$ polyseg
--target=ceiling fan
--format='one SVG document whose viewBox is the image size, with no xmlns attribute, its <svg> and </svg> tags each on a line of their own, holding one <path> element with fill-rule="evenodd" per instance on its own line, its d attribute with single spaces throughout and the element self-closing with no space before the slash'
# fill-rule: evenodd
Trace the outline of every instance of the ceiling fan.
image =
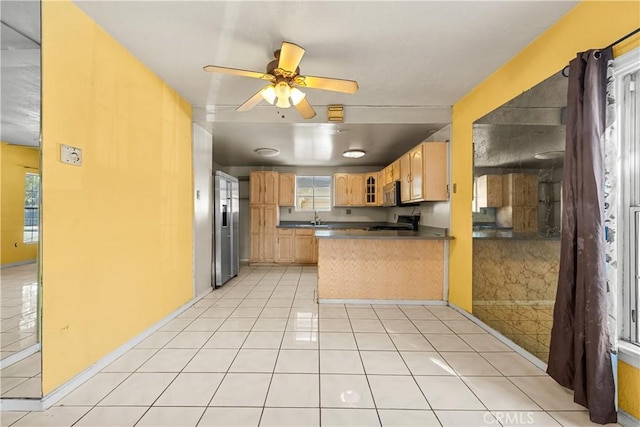
<svg viewBox="0 0 640 427">
<path fill-rule="evenodd" d="M 317 114 L 306 98 L 306 94 L 297 87 L 313 88 L 345 93 L 354 93 L 359 89 L 356 81 L 322 77 L 300 75 L 299 64 L 305 52 L 303 48 L 293 43 L 283 42 L 281 49 L 274 51 L 275 59 L 267 64 L 265 73 L 211 65 L 204 66 L 203 69 L 208 72 L 214 72 L 255 78 L 269 81 L 270 83 L 238 107 L 236 111 L 246 111 L 252 108 L 264 99 L 272 105 L 274 104 L 281 108 L 289 108 L 292 104 L 305 120 L 313 117 Z"/>
</svg>

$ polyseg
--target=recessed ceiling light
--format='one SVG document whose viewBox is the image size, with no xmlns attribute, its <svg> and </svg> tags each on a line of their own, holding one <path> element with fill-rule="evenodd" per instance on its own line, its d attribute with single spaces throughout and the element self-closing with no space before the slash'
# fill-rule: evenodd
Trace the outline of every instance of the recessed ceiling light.
<svg viewBox="0 0 640 427">
<path fill-rule="evenodd" d="M 535 153 L 534 157 L 537 159 L 554 159 L 563 157 L 565 152 L 563 151 L 545 151 L 547 152 L 543 152 Z"/>
<path fill-rule="evenodd" d="M 272 157 L 276 156 L 280 154 L 280 151 L 276 149 L 272 148 L 259 148 L 255 150 L 254 150 L 256 154 L 266 157 Z"/>
<path fill-rule="evenodd" d="M 348 150 L 343 153 L 343 157 L 352 158 L 360 158 L 364 156 L 366 154 L 365 151 L 355 149 L 357 150 Z"/>
</svg>

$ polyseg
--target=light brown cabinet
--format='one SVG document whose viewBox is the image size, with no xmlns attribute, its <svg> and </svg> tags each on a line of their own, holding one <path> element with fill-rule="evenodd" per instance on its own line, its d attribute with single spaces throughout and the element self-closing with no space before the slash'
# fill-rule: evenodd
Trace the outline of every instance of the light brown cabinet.
<svg viewBox="0 0 640 427">
<path fill-rule="evenodd" d="M 423 194 L 421 198 L 424 201 L 445 201 L 449 199 L 447 169 L 448 171 L 447 147 L 447 142 L 426 142 L 422 144 L 422 151 L 424 160 L 422 173 L 423 189 Z"/>
<path fill-rule="evenodd" d="M 334 206 L 365 206 L 365 181 L 364 174 L 359 174 L 339 173 L 334 175 Z"/>
<path fill-rule="evenodd" d="M 316 253 L 316 239 L 314 235 L 314 230 L 299 230 L 295 230 L 294 259 L 295 263 L 308 264 L 317 262 Z"/>
<path fill-rule="evenodd" d="M 277 229 L 277 234 L 278 238 L 277 245 L 277 262 L 282 263 L 290 263 L 294 262 L 294 249 L 295 245 L 294 230 L 292 229 Z"/>
<path fill-rule="evenodd" d="M 271 263 L 276 261 L 277 257 L 277 236 L 276 227 L 278 224 L 279 209 L 277 205 L 278 201 L 278 196 L 279 180 L 277 172 L 269 171 L 251 171 L 250 177 L 250 263 Z"/>
<path fill-rule="evenodd" d="M 279 195 L 278 200 L 278 206 L 284 206 L 291 207 L 295 206 L 295 191 L 296 173 L 279 173 L 279 180 L 278 191 Z"/>
<path fill-rule="evenodd" d="M 260 206 L 250 206 L 250 262 L 275 262 L 276 258 L 276 227 L 278 223 L 278 213 L 279 211 L 277 206 L 270 206 L 262 205 Z"/>
<path fill-rule="evenodd" d="M 423 144 L 421 144 L 409 152 L 410 164 L 410 201 L 419 201 L 423 199 Z"/>
<path fill-rule="evenodd" d="M 403 202 L 407 202 L 411 200 L 411 187 L 410 183 L 411 175 L 411 161 L 409 153 L 407 153 L 400 158 L 400 176 L 401 186 L 400 184 L 401 192 L 401 199 Z"/>
<path fill-rule="evenodd" d="M 379 199 L 379 172 L 372 172 L 364 174 L 365 196 L 365 206 L 380 206 Z"/>
<path fill-rule="evenodd" d="M 400 158 L 401 188 L 401 200 L 404 202 L 412 202 L 421 201 L 423 198 L 423 180 L 422 176 L 423 172 L 423 150 L 422 143 L 411 150 Z"/>
<path fill-rule="evenodd" d="M 250 174 L 250 204 L 255 205 L 277 205 L 279 192 L 278 191 L 279 183 L 278 172 L 268 171 L 252 171 Z"/>
<path fill-rule="evenodd" d="M 383 169 L 383 175 L 384 173 L 383 181 L 383 185 L 385 185 L 401 179 L 400 158 Z"/>
<path fill-rule="evenodd" d="M 498 207 L 502 207 L 502 175 L 484 175 L 476 178 L 476 202 L 478 208 Z"/>
<path fill-rule="evenodd" d="M 536 232 L 538 228 L 538 179 L 536 175 L 519 174 L 514 173 L 510 174 L 502 175 L 502 202 L 503 206 L 497 209 L 496 214 L 496 224 L 500 227 L 507 227 L 520 232 Z"/>
</svg>

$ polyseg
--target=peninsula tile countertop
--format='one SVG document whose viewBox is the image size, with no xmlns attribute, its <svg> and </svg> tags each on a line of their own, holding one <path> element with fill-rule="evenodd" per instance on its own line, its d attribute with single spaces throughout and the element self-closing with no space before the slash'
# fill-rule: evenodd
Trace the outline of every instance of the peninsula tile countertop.
<svg viewBox="0 0 640 427">
<path fill-rule="evenodd" d="M 308 221 L 281 221 L 277 228 L 302 228 L 325 229 L 357 229 L 366 230 L 370 227 L 381 226 L 397 226 L 402 229 L 402 225 L 395 224 L 391 223 L 381 222 L 325 222 L 315 225 Z"/>
<path fill-rule="evenodd" d="M 558 232 L 549 234 L 543 233 L 517 232 L 507 229 L 483 229 L 473 231 L 473 238 L 476 239 L 501 240 L 560 240 L 562 235 Z"/>
<path fill-rule="evenodd" d="M 397 239 L 408 240 L 452 240 L 452 237 L 448 235 L 448 231 L 446 229 L 431 227 L 420 227 L 420 231 L 400 230 L 379 230 L 373 231 L 353 229 L 345 230 L 319 229 L 315 229 L 315 237 L 319 239 L 366 239 L 389 240 Z"/>
</svg>

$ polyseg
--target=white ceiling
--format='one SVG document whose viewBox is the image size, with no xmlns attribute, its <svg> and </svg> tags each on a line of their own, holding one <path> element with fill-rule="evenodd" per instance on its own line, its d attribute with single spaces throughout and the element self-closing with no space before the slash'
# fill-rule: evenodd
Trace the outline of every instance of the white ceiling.
<svg viewBox="0 0 640 427">
<path fill-rule="evenodd" d="M 194 106 L 194 121 L 214 133 L 214 159 L 224 165 L 305 164 L 314 165 L 383 165 L 449 122 L 451 106 L 576 5 L 576 1 L 195 1 L 76 1 L 77 5 Z M 281 111 L 264 103 L 246 113 L 236 113 L 234 109 L 264 86 L 264 81 L 242 77 L 204 73 L 201 67 L 208 64 L 262 71 L 284 40 L 303 46 L 307 51 L 300 64 L 301 74 L 357 80 L 361 89 L 353 95 L 310 89 L 304 89 L 318 114 L 311 122 L 302 120 L 294 109 Z M 345 104 L 345 122 L 338 126 L 326 123 L 326 106 L 330 104 Z M 269 159 L 261 158 L 252 153 L 259 146 L 273 146 L 283 151 L 281 156 Z M 364 148 L 369 154 L 358 161 L 342 159 L 341 152 L 348 148 Z"/>
</svg>

